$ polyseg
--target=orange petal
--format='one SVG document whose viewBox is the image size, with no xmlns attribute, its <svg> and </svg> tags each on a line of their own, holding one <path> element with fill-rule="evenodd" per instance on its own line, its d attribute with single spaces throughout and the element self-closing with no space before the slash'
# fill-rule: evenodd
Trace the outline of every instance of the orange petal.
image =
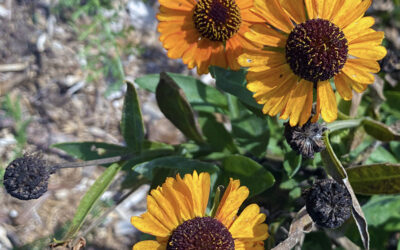
<svg viewBox="0 0 400 250">
<path fill-rule="evenodd" d="M 352 98 L 351 82 L 354 82 L 343 73 L 339 73 L 339 74 L 335 76 L 335 80 L 334 80 L 336 88 L 336 89 L 340 95 L 341 95 L 344 100 L 351 100 Z"/>
<path fill-rule="evenodd" d="M 159 0 L 160 5 L 164 6 L 168 8 L 178 10 L 191 11 L 194 7 L 196 4 L 196 2 L 191 0 L 173 0 L 175 1 L 167 0 Z"/>
<path fill-rule="evenodd" d="M 254 23 L 264 23 L 265 21 L 266 20 L 255 13 L 253 12 L 249 9 L 244 9 L 246 10 L 241 10 L 241 17 L 243 21 Z"/>
<path fill-rule="evenodd" d="M 306 18 L 304 4 L 303 0 L 299 0 L 295 1 L 291 0 L 280 0 L 280 2 L 283 8 L 290 17 L 293 20 L 298 24 L 306 21 Z"/>
<path fill-rule="evenodd" d="M 278 67 L 278 66 L 286 63 L 286 59 L 284 55 L 284 54 L 278 52 L 270 51 L 265 51 L 259 50 L 261 51 L 249 51 L 245 53 L 242 54 L 238 59 L 238 63 L 243 67 L 250 67 L 248 71 L 258 72 Z"/>
<path fill-rule="evenodd" d="M 256 0 L 254 1 L 255 11 L 257 12 L 263 16 L 267 21 L 269 23 L 275 27 L 288 34 L 294 27 L 288 16 L 284 11 L 278 1 L 279 0 L 271 0 L 267 2 L 268 1 L 262 0 Z"/>
<path fill-rule="evenodd" d="M 268 46 L 285 48 L 287 37 L 279 32 L 264 24 L 256 24 L 252 26 L 251 25 L 250 32 L 245 33 L 245 37 L 253 42 Z"/>
<path fill-rule="evenodd" d="M 240 181 L 231 179 L 227 187 L 221 200 L 216 213 L 215 218 L 225 225 L 228 229 L 236 217 L 238 210 L 244 201 L 248 197 L 249 193 L 248 188 L 244 186 L 240 186 Z"/>
<path fill-rule="evenodd" d="M 306 11 L 307 9 L 307 14 L 309 19 L 313 19 L 317 17 L 317 10 L 315 5 L 314 4 L 314 0 L 303 0 L 305 1 Z"/>
<path fill-rule="evenodd" d="M 375 60 L 379 60 L 386 56 L 387 52 L 386 48 L 382 46 L 368 46 L 368 44 L 365 44 L 360 43 L 356 44 L 353 44 L 349 45 L 349 50 L 348 54 L 359 58 L 366 59 Z"/>
<path fill-rule="evenodd" d="M 170 235 L 171 231 L 167 228 L 156 218 L 152 215 L 150 213 L 146 212 L 139 217 L 132 217 L 131 220 L 132 225 L 142 232 L 161 237 L 166 237 Z"/>
<path fill-rule="evenodd" d="M 313 87 L 313 83 L 310 82 L 305 80 L 301 80 L 293 90 L 291 94 L 291 96 L 287 104 L 285 111 L 281 116 L 280 118 L 282 119 L 286 119 L 290 116 L 290 124 L 291 126 L 295 126 L 299 123 L 300 116 L 305 107 L 304 107 L 309 96 L 310 94 L 312 97 Z"/>
<path fill-rule="evenodd" d="M 323 119 L 327 122 L 331 122 L 337 119 L 337 105 L 335 95 L 331 87 L 329 80 L 327 81 L 318 82 L 317 91 L 317 97 L 320 101 L 321 109 L 321 115 Z"/>
<path fill-rule="evenodd" d="M 363 17 L 359 19 L 352 23 L 342 30 L 344 32 L 345 36 L 348 41 L 349 42 L 354 39 L 360 36 L 360 34 L 365 32 L 367 30 L 372 26 L 374 25 L 375 21 L 373 17 L 367 16 L 369 17 Z"/>
<path fill-rule="evenodd" d="M 342 29 L 363 16 L 368 8 L 369 8 L 372 2 L 372 0 L 364 0 L 359 3 L 359 4 L 355 6 L 353 5 L 351 10 L 349 9 L 343 9 L 345 8 L 340 9 L 340 13 L 333 19 L 333 23 L 337 25 Z M 352 0 L 347 0 L 344 2 L 349 2 Z"/>
<path fill-rule="evenodd" d="M 308 93 L 307 98 L 305 102 L 304 107 L 301 113 L 299 123 L 299 124 L 297 125 L 302 126 L 310 119 L 311 115 L 312 108 L 313 102 L 313 89 Z"/>
<path fill-rule="evenodd" d="M 265 214 L 260 213 L 260 209 L 258 205 L 252 204 L 245 208 L 242 212 L 235 220 L 229 228 L 230 233 L 231 233 L 233 238 L 238 239 L 243 238 L 241 239 L 252 238 L 259 238 L 256 240 L 265 240 L 268 236 L 268 227 L 266 224 L 262 224 L 265 220 Z"/>
<path fill-rule="evenodd" d="M 374 76 L 359 64 L 354 62 L 355 61 L 350 61 L 350 59 L 349 58 L 342 70 L 342 72 L 346 74 L 348 77 L 357 82 L 364 83 L 372 83 L 374 80 Z M 362 60 L 360 59 L 355 59 L 358 60 Z"/>
<path fill-rule="evenodd" d="M 135 250 L 165 250 L 166 248 L 166 246 L 159 243 L 159 242 L 152 240 L 147 240 L 145 241 L 141 241 L 135 244 L 132 249 Z"/>
</svg>

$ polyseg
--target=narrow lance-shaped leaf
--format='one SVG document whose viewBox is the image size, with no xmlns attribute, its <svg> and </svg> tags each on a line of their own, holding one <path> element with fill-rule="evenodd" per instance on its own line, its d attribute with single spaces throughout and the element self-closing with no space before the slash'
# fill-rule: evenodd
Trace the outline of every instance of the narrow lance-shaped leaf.
<svg viewBox="0 0 400 250">
<path fill-rule="evenodd" d="M 362 123 L 366 132 L 370 135 L 377 139 L 381 141 L 390 141 L 395 140 L 400 141 L 400 134 L 393 131 L 393 129 L 382 123 L 381 122 L 370 119 L 366 118 L 368 119 L 364 119 Z"/>
<path fill-rule="evenodd" d="M 387 164 L 377 164 L 357 166 L 353 167 L 347 168 L 347 173 L 351 184 L 355 192 L 355 193 L 367 195 L 382 194 L 393 194 L 400 193 L 400 164 Z"/>
<path fill-rule="evenodd" d="M 77 235 L 80 228 L 86 219 L 89 213 L 93 207 L 95 203 L 105 191 L 113 180 L 118 172 L 122 167 L 122 165 L 115 163 L 105 170 L 101 176 L 97 178 L 95 182 L 86 193 L 81 200 L 71 224 L 67 232 L 63 238 L 64 241 L 66 241 Z"/>
<path fill-rule="evenodd" d="M 228 109 L 227 99 L 226 96 L 215 88 L 210 86 L 195 78 L 190 76 L 186 76 L 179 74 L 167 73 L 184 92 L 188 100 L 194 109 L 198 111 L 213 112 L 226 113 Z M 145 89 L 151 92 L 155 92 L 158 84 L 160 80 L 160 74 L 151 74 L 136 79 L 135 81 L 140 87 Z"/>
<path fill-rule="evenodd" d="M 198 129 L 195 121 L 194 114 L 189 103 L 188 103 L 184 94 L 182 90 L 174 81 L 171 77 L 166 74 L 163 71 L 160 75 L 160 81 L 157 87 L 156 92 L 156 97 L 158 105 L 160 109 L 163 113 L 186 137 L 195 141 L 198 143 L 203 143 L 204 141 Z"/>
<path fill-rule="evenodd" d="M 142 143 L 144 139 L 144 129 L 140 107 L 138 97 L 135 88 L 132 83 L 127 82 L 127 90 L 124 102 L 121 123 L 121 128 L 122 134 L 126 142 L 127 146 L 135 152 L 140 152 L 141 150 Z"/>
<path fill-rule="evenodd" d="M 52 145 L 52 147 L 60 149 L 64 151 L 70 155 L 82 160 L 93 160 L 110 157 L 117 156 L 121 156 L 125 155 L 129 153 L 129 148 L 118 145 L 100 142 L 68 142 L 66 143 L 61 143 Z"/>
</svg>

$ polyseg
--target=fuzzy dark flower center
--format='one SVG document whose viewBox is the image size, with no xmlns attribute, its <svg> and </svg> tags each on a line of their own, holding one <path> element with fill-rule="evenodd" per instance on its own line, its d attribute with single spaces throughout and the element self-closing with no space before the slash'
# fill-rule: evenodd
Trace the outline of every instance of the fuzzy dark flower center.
<svg viewBox="0 0 400 250">
<path fill-rule="evenodd" d="M 286 57 L 287 61 L 294 73 L 302 78 L 315 83 L 319 81 L 324 81 L 329 79 L 336 75 L 343 67 L 347 59 L 348 51 L 348 43 L 343 32 L 335 24 L 323 19 L 312 19 L 298 25 L 290 32 L 286 45 Z"/>
<path fill-rule="evenodd" d="M 231 250 L 235 249 L 234 239 L 228 229 L 219 221 L 213 218 L 209 217 L 198 217 L 184 222 L 175 229 L 172 234 L 168 242 L 167 246 L 167 250 Z"/>
<path fill-rule="evenodd" d="M 196 28 L 198 30 L 202 37 L 207 38 L 213 41 L 219 41 L 223 42 L 229 39 L 239 30 L 241 22 L 241 17 L 239 8 L 234 0 L 199 0 L 195 7 L 193 16 L 193 20 Z"/>
</svg>

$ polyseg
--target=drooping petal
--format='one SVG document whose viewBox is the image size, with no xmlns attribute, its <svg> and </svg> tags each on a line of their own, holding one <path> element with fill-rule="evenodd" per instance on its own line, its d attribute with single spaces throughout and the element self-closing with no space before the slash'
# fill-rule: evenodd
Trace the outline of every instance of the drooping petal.
<svg viewBox="0 0 400 250">
<path fill-rule="evenodd" d="M 344 100 L 350 100 L 352 99 L 352 95 L 351 82 L 354 82 L 344 74 L 343 73 L 339 73 L 339 74 L 335 76 L 335 80 L 334 80 L 336 88 L 336 89 L 340 95 L 341 95 Z"/>
<path fill-rule="evenodd" d="M 323 81 L 318 83 L 317 90 L 317 97 L 320 101 L 321 109 L 321 115 L 323 119 L 327 122 L 331 122 L 337 119 L 337 105 L 335 95 L 333 91 L 329 81 Z"/>
<path fill-rule="evenodd" d="M 366 70 L 365 69 L 365 68 L 360 67 L 360 65 L 351 61 L 349 58 L 342 70 L 343 74 L 344 73 L 353 80 L 357 82 L 366 83 L 372 83 L 374 80 L 374 76 Z"/>
<path fill-rule="evenodd" d="M 292 91 L 291 95 L 284 112 L 281 116 L 280 118 L 282 119 L 286 119 L 290 117 L 290 121 L 289 122 L 291 126 L 295 126 L 299 123 L 300 117 L 305 108 L 309 108 L 311 114 L 311 107 L 304 107 L 306 106 L 306 102 L 308 98 L 311 94 L 312 97 L 313 87 L 313 83 L 310 82 L 305 80 L 301 80 L 297 85 L 295 89 Z"/>
<path fill-rule="evenodd" d="M 265 215 L 261 213 L 259 206 L 255 204 L 251 204 L 245 208 L 242 212 L 235 220 L 229 228 L 233 238 L 237 239 L 240 238 L 244 239 L 248 238 L 252 238 L 256 240 L 265 240 L 268 236 L 268 227 L 266 224 L 262 224 L 265 220 Z"/>
</svg>

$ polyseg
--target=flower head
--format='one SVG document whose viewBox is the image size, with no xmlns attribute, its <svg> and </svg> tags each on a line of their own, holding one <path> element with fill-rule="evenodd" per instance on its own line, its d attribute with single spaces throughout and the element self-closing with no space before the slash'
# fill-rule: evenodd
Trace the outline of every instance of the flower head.
<svg viewBox="0 0 400 250">
<path fill-rule="evenodd" d="M 320 114 L 325 121 L 331 122 L 337 119 L 337 107 L 335 94 L 330 81 L 334 81 L 336 91 L 346 100 L 350 100 L 352 96 L 352 90 L 363 92 L 369 84 L 374 82 L 374 74 L 379 71 L 381 66 L 376 62 L 386 56 L 386 50 L 381 44 L 384 34 L 370 28 L 374 23 L 373 17 L 364 17 L 365 12 L 371 4 L 372 0 L 289 0 L 255 0 L 253 11 L 264 19 L 267 24 L 254 24 L 244 36 L 250 40 L 263 46 L 263 50 L 250 50 L 239 57 L 239 63 L 245 67 L 249 67 L 247 88 L 252 91 L 257 102 L 264 105 L 263 112 L 272 116 L 280 114 L 280 118 L 285 119 L 290 118 L 290 126 L 303 125 L 310 119 L 313 101 L 313 89 L 317 89 L 316 102 L 316 112 L 311 121 L 316 123 Z"/>
<path fill-rule="evenodd" d="M 160 40 L 163 44 L 164 48 L 168 50 L 168 56 L 173 59 L 182 58 L 183 62 L 190 68 L 197 67 L 197 72 L 200 74 L 208 73 L 208 66 L 213 65 L 237 70 L 241 67 L 237 62 L 237 57 L 241 54 L 244 47 L 249 48 L 257 48 L 254 44 L 244 38 L 244 33 L 249 30 L 250 24 L 264 21 L 250 10 L 253 6 L 253 0 L 160 0 L 160 13 L 156 16 L 159 21 L 158 30 L 160 33 Z"/>
<path fill-rule="evenodd" d="M 134 245 L 133 249 L 216 249 L 263 249 L 263 242 L 268 236 L 268 226 L 264 223 L 265 215 L 261 213 L 258 205 L 252 204 L 246 207 L 241 214 L 237 215 L 239 208 L 248 196 L 249 190 L 240 184 L 239 180 L 231 180 L 216 210 L 215 216 L 211 217 L 206 215 L 206 210 L 209 199 L 210 187 L 210 177 L 208 173 L 197 174 L 195 170 L 192 175 L 186 174 L 183 179 L 178 175 L 174 178 L 167 178 L 164 184 L 151 192 L 147 199 L 147 211 L 139 217 L 132 217 L 131 222 L 139 230 L 157 237 L 157 241 L 141 241 Z"/>
</svg>

